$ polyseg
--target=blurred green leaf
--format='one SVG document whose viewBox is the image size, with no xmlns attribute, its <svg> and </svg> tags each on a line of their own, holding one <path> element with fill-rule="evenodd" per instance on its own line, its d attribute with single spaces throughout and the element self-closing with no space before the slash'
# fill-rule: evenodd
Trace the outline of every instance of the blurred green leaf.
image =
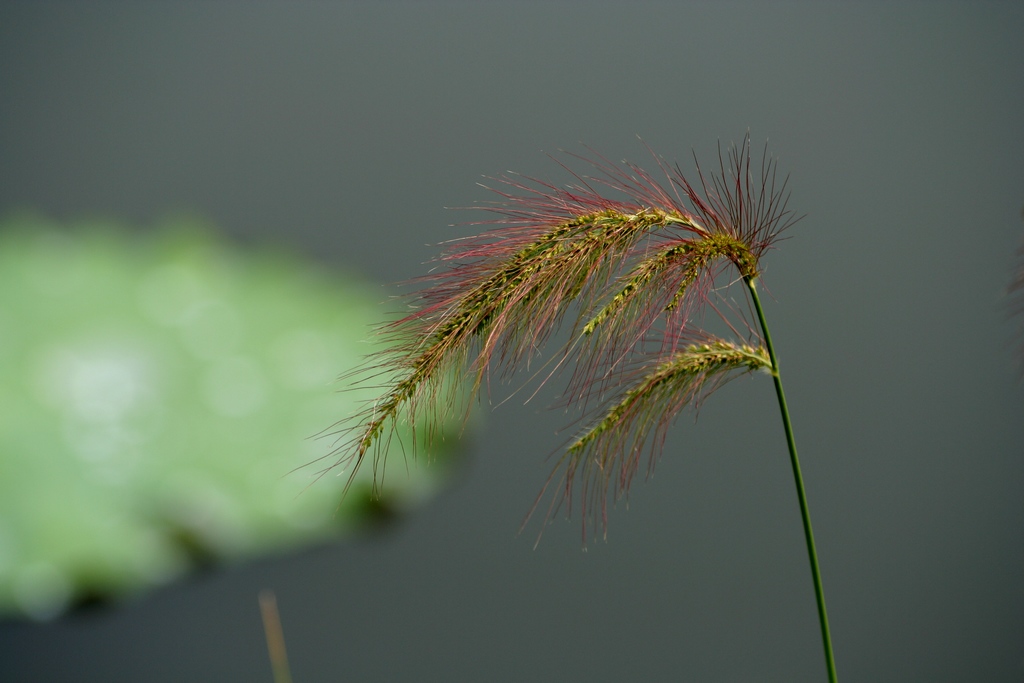
<svg viewBox="0 0 1024 683">
<path fill-rule="evenodd" d="M 372 326 L 381 319 L 381 291 L 273 250 L 255 251 L 226 246 L 196 221 L 178 220 L 144 236 L 101 223 L 60 228 L 34 217 L 19 217 L 0 226 L 0 611 L 47 619 L 77 600 L 113 597 L 167 581 L 198 564 L 249 557 L 330 538 L 369 521 L 389 518 L 435 492 L 444 479 L 450 454 L 434 452 L 389 471 L 382 500 L 369 501 L 370 468 L 363 468 L 349 498 L 340 506 L 344 478 L 330 474 L 311 486 L 318 465 L 296 470 L 331 451 L 331 438 L 313 438 L 375 396 L 373 391 L 341 390 L 334 378 L 356 367 L 373 348 Z"/>
</svg>

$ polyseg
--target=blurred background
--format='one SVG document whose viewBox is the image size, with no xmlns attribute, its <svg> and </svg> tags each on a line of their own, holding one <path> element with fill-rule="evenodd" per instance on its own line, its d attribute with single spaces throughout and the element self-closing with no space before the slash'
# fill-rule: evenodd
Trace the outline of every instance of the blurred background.
<svg viewBox="0 0 1024 683">
<path fill-rule="evenodd" d="M 1020 681 L 1024 674 L 1024 397 L 1005 298 L 1024 206 L 1024 8 L 1018 3 L 556 3 L 380 2 L 0 3 L 0 216 L 31 210 L 63 225 L 101 217 L 146 233 L 168 215 L 183 211 L 204 217 L 231 248 L 295 253 L 312 267 L 366 279 L 381 302 L 399 290 L 391 284 L 422 273 L 438 242 L 470 232 L 448 208 L 490 199 L 476 182 L 508 170 L 561 181 L 565 177 L 545 154 L 589 145 L 611 159 L 650 160 L 637 137 L 686 168 L 749 131 L 756 148 L 766 141 L 790 179 L 793 209 L 808 215 L 766 259 L 767 312 L 781 360 L 814 521 L 840 678 L 852 681 Z M 704 405 L 698 422 L 681 417 L 655 474 L 611 514 L 608 541 L 581 550 L 578 520 L 554 522 L 534 550 L 537 523 L 515 533 L 545 478 L 565 415 L 545 409 L 555 394 L 525 404 L 496 390 L 466 448 L 465 464 L 436 497 L 381 533 L 359 535 L 267 559 L 231 562 L 122 602 L 40 622 L 9 618 L 0 624 L 0 679 L 14 681 L 271 680 L 256 595 L 265 588 L 276 592 L 295 681 L 825 680 L 814 598 L 784 440 L 770 381 L 755 378 L 732 383 Z M 296 443 L 295 460 L 308 457 L 309 443 Z"/>
</svg>

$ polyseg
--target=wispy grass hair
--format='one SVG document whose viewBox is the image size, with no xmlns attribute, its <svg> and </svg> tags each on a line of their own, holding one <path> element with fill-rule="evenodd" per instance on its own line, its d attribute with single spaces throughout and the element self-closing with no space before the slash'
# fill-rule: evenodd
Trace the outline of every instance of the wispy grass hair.
<svg viewBox="0 0 1024 683">
<path fill-rule="evenodd" d="M 760 259 L 794 218 L 787 208 L 786 180 L 778 178 L 774 162 L 766 154 L 754 168 L 748 138 L 719 157 L 718 169 L 708 175 L 698 167 L 698 182 L 692 185 L 678 168 L 653 155 L 663 181 L 632 163 L 615 164 L 598 155 L 570 155 L 562 164 L 573 180 L 564 186 L 512 174 L 490 179 L 496 199 L 482 207 L 495 217 L 472 224 L 487 227 L 482 234 L 449 242 L 430 273 L 413 282 L 419 287 L 407 298 L 410 312 L 380 329 L 389 344 L 364 367 L 365 377 L 385 377 L 382 395 L 344 427 L 335 465 L 346 465 L 351 478 L 368 453 L 379 468 L 379 446 L 402 421 L 416 424 L 422 410 L 454 409 L 458 404 L 451 375 L 467 376 L 474 392 L 490 372 L 508 373 L 539 352 L 554 332 L 566 323 L 572 336 L 556 367 L 575 364 L 566 393 L 568 402 L 599 402 L 608 411 L 574 442 L 562 462 L 561 499 L 571 504 L 573 485 L 581 475 L 587 495 L 605 520 L 605 505 L 593 501 L 623 494 L 636 473 L 639 452 L 646 447 L 656 457 L 669 422 L 680 411 L 736 373 L 771 365 L 758 339 L 717 339 L 694 327 L 722 270 L 732 266 L 738 278 L 756 278 L 760 272 Z M 568 169 L 572 161 L 585 163 L 590 174 Z M 679 346 L 680 339 L 699 339 L 701 343 Z"/>
</svg>

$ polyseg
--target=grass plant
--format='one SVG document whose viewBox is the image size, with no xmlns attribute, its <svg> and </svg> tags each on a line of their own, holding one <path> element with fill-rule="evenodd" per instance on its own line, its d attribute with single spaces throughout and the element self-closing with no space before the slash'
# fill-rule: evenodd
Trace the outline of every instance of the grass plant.
<svg viewBox="0 0 1024 683">
<path fill-rule="evenodd" d="M 569 328 L 569 343 L 538 373 L 544 382 L 562 371 L 569 376 L 563 401 L 583 411 L 583 428 L 570 440 L 534 507 L 549 493 L 548 515 L 580 508 L 584 541 L 597 529 L 606 532 L 608 505 L 626 494 L 645 460 L 648 473 L 660 456 L 667 431 L 683 408 L 695 407 L 719 386 L 738 376 L 762 370 L 773 378 L 787 441 L 808 550 L 829 681 L 837 680 L 822 584 L 792 425 L 776 356 L 758 292 L 762 258 L 797 219 L 789 209 L 786 185 L 766 151 L 755 162 L 748 137 L 719 156 L 717 168 L 706 174 L 698 165 L 694 184 L 678 168 L 655 155 L 658 177 L 631 163 L 615 164 L 598 155 L 569 157 L 590 167 L 587 174 L 575 172 L 562 163 L 574 180 L 565 186 L 511 174 L 492 179 L 497 199 L 484 207 L 494 215 L 481 235 L 451 242 L 408 300 L 410 312 L 380 329 L 390 343 L 366 365 L 356 383 L 379 385 L 380 397 L 340 428 L 337 458 L 323 472 L 341 467 L 351 479 L 369 456 L 376 474 L 383 471 L 382 455 L 397 426 L 420 424 L 414 440 L 429 441 L 436 416 L 463 408 L 458 385 L 447 380 L 453 374 L 466 376 L 475 392 L 496 374 L 504 377 L 529 364 L 558 328 Z M 728 335 L 712 332 L 708 319 Z M 739 287 L 742 305 L 730 296 Z"/>
</svg>

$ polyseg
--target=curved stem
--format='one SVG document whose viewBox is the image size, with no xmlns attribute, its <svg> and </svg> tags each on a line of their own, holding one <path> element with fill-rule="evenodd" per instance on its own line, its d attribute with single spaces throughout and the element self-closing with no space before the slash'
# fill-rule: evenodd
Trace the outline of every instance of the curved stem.
<svg viewBox="0 0 1024 683">
<path fill-rule="evenodd" d="M 772 365 L 772 373 L 788 445 L 794 478 L 798 496 L 814 585 L 825 656 L 830 682 L 836 683 L 837 678 L 826 610 L 823 588 L 803 480 L 799 464 L 791 421 L 781 381 L 778 363 L 757 291 L 755 277 L 748 276 L 744 278 L 749 287 Z"/>
</svg>

